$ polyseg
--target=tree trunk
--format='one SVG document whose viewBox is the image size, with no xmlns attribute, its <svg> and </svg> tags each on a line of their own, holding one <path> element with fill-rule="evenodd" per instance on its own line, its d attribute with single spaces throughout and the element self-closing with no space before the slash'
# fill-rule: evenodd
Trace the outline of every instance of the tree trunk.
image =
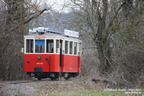
<svg viewBox="0 0 144 96">
<path fill-rule="evenodd" d="M 2 61 L 3 71 L 2 69 L 3 74 L 2 78 L 5 80 L 16 79 L 20 78 L 17 74 L 21 74 L 22 77 L 23 72 L 20 71 L 23 70 L 23 59 L 21 59 L 21 55 L 23 58 L 23 56 L 24 55 L 20 54 L 20 50 L 17 49 L 20 49 L 23 45 L 23 34 L 24 30 L 22 29 L 25 29 L 23 24 L 24 20 L 24 16 L 23 18 L 24 12 L 24 1 L 22 0 L 5 0 L 5 1 L 7 4 L 7 8 L 8 8 L 7 12 L 6 25 L 3 38 L 3 42 L 6 42 L 1 46 L 3 46 L 2 49 L 3 50 L 2 52 L 3 56 Z"/>
<path fill-rule="evenodd" d="M 100 61 L 100 65 L 99 69 L 100 73 L 104 74 L 105 72 L 109 72 L 110 70 L 110 62 L 108 61 L 112 61 L 109 59 L 111 58 L 110 43 L 107 39 L 108 35 L 109 34 L 106 34 L 105 30 L 105 26 L 107 14 L 108 8 L 108 4 L 107 0 L 102 0 L 103 4 L 103 11 L 102 9 L 103 14 L 102 17 L 99 15 L 98 18 L 98 23 L 97 36 L 95 37 L 98 37 L 94 39 L 96 40 L 94 40 L 97 46 L 98 55 L 99 55 L 98 57 Z M 97 14 L 101 14 L 98 10 L 99 13 Z"/>
</svg>

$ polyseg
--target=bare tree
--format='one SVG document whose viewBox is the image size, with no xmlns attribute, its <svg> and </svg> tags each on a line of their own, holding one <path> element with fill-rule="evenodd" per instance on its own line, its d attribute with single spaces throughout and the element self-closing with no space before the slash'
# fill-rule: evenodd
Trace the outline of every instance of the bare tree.
<svg viewBox="0 0 144 96">
<path fill-rule="evenodd" d="M 100 61 L 100 66 L 99 71 L 102 73 L 109 72 L 112 68 L 111 51 L 112 50 L 111 46 L 112 34 L 114 34 L 115 33 L 113 29 L 114 21 L 115 21 L 120 10 L 122 5 L 121 4 L 117 4 L 120 2 L 115 2 L 111 3 L 110 1 L 104 0 L 85 0 L 80 2 L 76 0 L 72 0 L 75 5 L 78 6 L 79 6 L 81 12 L 78 14 L 83 18 L 81 22 L 84 22 L 86 27 L 85 29 L 84 26 L 80 26 L 81 28 L 82 29 L 86 31 L 84 32 L 89 32 L 90 39 L 92 39 L 95 43 L 97 47 L 98 55 L 98 57 Z"/>
<path fill-rule="evenodd" d="M 28 24 L 32 19 L 36 18 L 42 14 L 45 11 L 50 9 L 50 7 L 41 8 L 36 5 L 35 2 L 33 3 L 28 0 L 29 1 L 23 0 L 3 0 L 2 4 L 3 3 L 5 7 L 1 12 L 4 16 L 2 19 L 2 22 L 0 22 L 3 29 L 0 33 L 0 54 L 0 70 L 2 74 L 0 75 L 3 80 L 16 79 L 23 79 L 24 77 L 23 67 L 24 57 L 22 53 L 21 52 L 21 48 L 22 48 L 24 43 L 23 40 L 23 36 L 28 33 Z M 32 10 L 33 9 L 35 10 Z"/>
<path fill-rule="evenodd" d="M 75 25 L 79 26 L 79 30 L 83 31 L 83 41 L 85 42 L 86 40 L 93 41 L 95 44 L 96 48 L 100 62 L 100 66 L 99 71 L 102 73 L 106 73 L 111 71 L 112 70 L 117 73 L 115 78 L 120 82 L 130 82 L 141 79 L 138 77 L 144 78 L 142 74 L 143 70 L 143 66 L 142 61 L 143 55 L 142 57 L 143 52 L 141 48 L 143 47 L 143 26 L 143 14 L 144 16 L 143 6 L 144 2 L 141 0 L 119 0 L 115 1 L 111 0 L 72 0 L 72 1 L 75 5 L 73 9 L 77 16 L 77 17 L 75 21 L 74 19 Z M 133 79 L 136 78 L 138 79 Z"/>
</svg>

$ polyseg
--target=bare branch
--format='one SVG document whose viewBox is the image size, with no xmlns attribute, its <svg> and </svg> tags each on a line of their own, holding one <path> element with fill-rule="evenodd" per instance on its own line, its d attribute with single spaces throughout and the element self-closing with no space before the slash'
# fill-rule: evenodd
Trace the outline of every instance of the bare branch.
<svg viewBox="0 0 144 96">
<path fill-rule="evenodd" d="M 36 18 L 41 15 L 44 11 L 48 10 L 50 9 L 43 9 L 42 11 L 37 14 L 36 14 L 24 22 L 23 24 L 25 24 L 29 22 L 33 19 Z"/>
</svg>

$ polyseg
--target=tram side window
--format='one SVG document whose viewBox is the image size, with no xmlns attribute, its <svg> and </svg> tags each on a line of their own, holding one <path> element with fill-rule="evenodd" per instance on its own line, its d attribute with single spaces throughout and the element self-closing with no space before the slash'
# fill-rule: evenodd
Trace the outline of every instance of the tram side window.
<svg viewBox="0 0 144 96">
<path fill-rule="evenodd" d="M 31 39 L 27 39 L 26 42 L 26 53 L 33 53 L 33 40 Z"/>
<path fill-rule="evenodd" d="M 65 41 L 65 54 L 68 54 L 68 41 Z"/>
<path fill-rule="evenodd" d="M 77 42 L 74 42 L 74 55 L 77 55 Z"/>
<path fill-rule="evenodd" d="M 57 40 L 56 41 L 56 53 L 59 53 L 59 49 L 60 51 L 59 46 L 59 42 L 61 41 Z"/>
<path fill-rule="evenodd" d="M 46 52 L 49 53 L 54 53 L 54 45 L 53 40 L 46 40 Z"/>
<path fill-rule="evenodd" d="M 72 54 L 73 42 L 70 41 L 70 47 L 69 54 Z"/>
<path fill-rule="evenodd" d="M 35 53 L 45 53 L 45 40 L 35 40 Z"/>
</svg>

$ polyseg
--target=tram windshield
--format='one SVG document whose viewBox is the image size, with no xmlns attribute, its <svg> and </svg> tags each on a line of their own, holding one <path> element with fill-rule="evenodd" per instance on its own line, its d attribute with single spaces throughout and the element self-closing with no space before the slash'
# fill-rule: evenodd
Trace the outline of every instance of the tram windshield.
<svg viewBox="0 0 144 96">
<path fill-rule="evenodd" d="M 45 40 L 35 40 L 35 53 L 45 53 Z"/>
</svg>

